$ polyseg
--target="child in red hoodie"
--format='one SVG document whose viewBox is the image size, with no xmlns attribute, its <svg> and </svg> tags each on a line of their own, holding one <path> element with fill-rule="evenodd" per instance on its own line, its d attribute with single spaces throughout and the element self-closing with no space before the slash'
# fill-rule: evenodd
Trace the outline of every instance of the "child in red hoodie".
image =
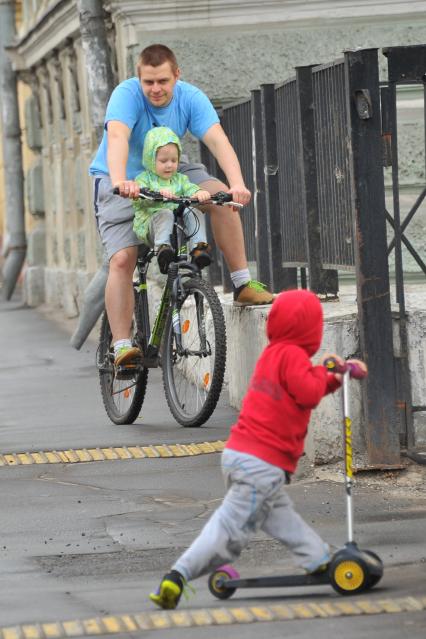
<svg viewBox="0 0 426 639">
<path fill-rule="evenodd" d="M 162 581 L 157 592 L 150 595 L 150 599 L 162 608 L 176 608 L 185 583 L 236 559 L 256 531 L 261 529 L 288 547 L 298 565 L 310 573 L 326 568 L 330 558 L 329 547 L 293 508 L 292 503 L 283 486 L 288 484 L 303 450 L 311 410 L 316 407 L 324 395 L 335 391 L 341 384 L 341 375 L 330 373 L 323 365 L 313 366 L 310 359 L 320 348 L 323 330 L 323 317 L 321 304 L 313 293 L 305 290 L 282 292 L 274 301 L 266 323 L 269 343 L 258 360 L 236 424 L 232 428 L 222 458 L 222 467 L 227 493 L 221 505 L 213 514 L 189 549 L 185 551 Z M 365 370 L 365 364 L 351 359 Z M 331 355 L 341 364 L 342 358 Z"/>
</svg>

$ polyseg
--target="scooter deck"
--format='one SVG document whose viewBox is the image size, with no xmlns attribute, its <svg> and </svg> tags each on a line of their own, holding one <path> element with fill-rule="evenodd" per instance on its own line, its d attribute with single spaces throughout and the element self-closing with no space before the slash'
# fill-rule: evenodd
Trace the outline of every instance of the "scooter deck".
<svg viewBox="0 0 426 639">
<path fill-rule="evenodd" d="M 231 579 L 224 581 L 222 587 L 226 589 L 252 588 L 277 587 L 292 587 L 308 585 L 322 585 L 330 583 L 330 579 L 327 571 L 316 575 L 309 574 L 305 575 L 291 575 L 271 576 L 237 579 Z"/>
</svg>

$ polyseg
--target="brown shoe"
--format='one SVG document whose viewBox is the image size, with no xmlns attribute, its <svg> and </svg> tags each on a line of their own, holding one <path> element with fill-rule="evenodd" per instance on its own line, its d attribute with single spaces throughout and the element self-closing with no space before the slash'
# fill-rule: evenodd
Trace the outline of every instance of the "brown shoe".
<svg viewBox="0 0 426 639">
<path fill-rule="evenodd" d="M 255 280 L 251 280 L 234 291 L 234 305 L 237 306 L 264 305 L 271 304 L 274 299 L 274 295 L 267 290 L 265 285 Z"/>
<path fill-rule="evenodd" d="M 191 252 L 192 262 L 196 264 L 200 269 L 204 268 L 210 265 L 212 260 L 209 254 L 211 250 L 209 244 L 203 242 L 199 242 Z"/>
<path fill-rule="evenodd" d="M 142 353 L 138 347 L 129 347 L 123 346 L 118 352 L 115 356 L 114 363 L 115 367 L 122 366 L 135 366 L 138 360 L 142 357 Z"/>
</svg>

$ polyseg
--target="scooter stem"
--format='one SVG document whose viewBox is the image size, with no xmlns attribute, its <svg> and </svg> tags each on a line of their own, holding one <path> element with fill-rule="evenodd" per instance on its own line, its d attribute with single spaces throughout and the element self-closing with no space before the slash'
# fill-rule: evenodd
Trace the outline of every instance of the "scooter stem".
<svg viewBox="0 0 426 639">
<path fill-rule="evenodd" d="M 342 383 L 343 395 L 343 429 L 344 449 L 345 471 L 346 504 L 347 516 L 347 523 L 348 543 L 353 542 L 353 524 L 352 483 L 352 429 L 351 427 L 352 423 L 350 415 L 349 396 L 350 370 L 347 370 L 343 375 Z"/>
</svg>

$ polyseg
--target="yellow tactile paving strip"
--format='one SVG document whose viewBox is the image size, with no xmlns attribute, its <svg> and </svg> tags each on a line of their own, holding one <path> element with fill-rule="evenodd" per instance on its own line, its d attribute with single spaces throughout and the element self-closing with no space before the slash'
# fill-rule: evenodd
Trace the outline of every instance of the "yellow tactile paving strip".
<svg viewBox="0 0 426 639">
<path fill-rule="evenodd" d="M 30 452 L 8 453 L 0 453 L 0 466 L 13 466 L 37 464 L 47 464 L 78 463 L 99 461 L 156 458 L 167 458 L 191 456 L 222 452 L 226 443 L 220 439 L 219 441 L 183 444 L 163 444 L 144 446 L 130 446 L 89 448 Z"/>
<path fill-rule="evenodd" d="M 384 614 L 421 611 L 426 609 L 426 597 L 405 597 L 388 599 L 339 600 L 331 602 L 316 602 L 239 607 L 213 608 L 152 612 L 144 612 L 136 614 L 114 615 L 70 621 L 20 625 L 0 628 L 0 639 L 60 639 L 70 637 L 83 637 L 131 632 L 143 630 L 159 630 L 190 627 L 200 627 L 214 625 L 232 625 L 259 622 L 267 622 L 366 615 Z"/>
</svg>

